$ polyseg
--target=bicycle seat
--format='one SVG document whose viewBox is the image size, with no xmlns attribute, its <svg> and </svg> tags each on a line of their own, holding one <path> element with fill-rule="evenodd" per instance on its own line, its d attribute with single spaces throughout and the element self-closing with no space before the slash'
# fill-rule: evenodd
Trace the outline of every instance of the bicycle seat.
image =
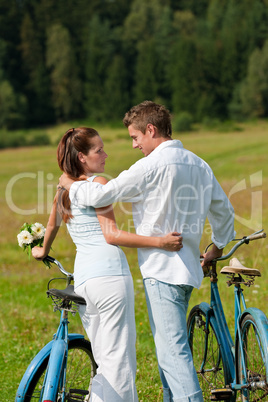
<svg viewBox="0 0 268 402">
<path fill-rule="evenodd" d="M 220 272 L 223 274 L 243 274 L 249 276 L 261 276 L 261 274 L 259 270 L 252 268 L 248 268 L 242 265 L 238 259 L 236 258 L 232 258 L 230 261 L 229 266 L 226 266 L 222 268 Z"/>
<path fill-rule="evenodd" d="M 85 299 L 81 297 L 74 292 L 74 286 L 72 285 L 68 285 L 66 289 L 62 290 L 56 289 L 49 289 L 47 292 L 48 295 L 50 295 L 63 299 L 64 301 L 69 300 L 70 300 L 78 304 L 86 305 L 86 303 Z"/>
</svg>

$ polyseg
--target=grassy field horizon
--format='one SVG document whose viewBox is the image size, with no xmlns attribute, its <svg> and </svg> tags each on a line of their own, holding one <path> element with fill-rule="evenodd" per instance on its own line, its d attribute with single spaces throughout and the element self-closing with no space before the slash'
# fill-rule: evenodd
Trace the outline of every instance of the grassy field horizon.
<svg viewBox="0 0 268 402">
<path fill-rule="evenodd" d="M 0 258 L 1 266 L 0 299 L 1 303 L 0 324 L 1 332 L 0 345 L 0 382 L 1 402 L 10 402 L 14 400 L 17 388 L 24 372 L 31 360 L 41 347 L 50 341 L 57 327 L 59 317 L 58 313 L 53 313 L 52 306 L 45 293 L 48 280 L 59 275 L 55 268 L 47 270 L 43 264 L 27 257 L 17 243 L 17 235 L 24 222 L 40 222 L 46 226 L 60 172 L 56 159 L 56 145 L 49 146 L 9 149 L 0 150 L 0 163 L 1 173 L 0 186 L 1 234 L 0 238 L 1 252 Z M 262 120 L 237 125 L 227 131 L 200 128 L 190 133 L 174 133 L 173 138 L 181 140 L 184 146 L 208 162 L 235 209 L 235 227 L 238 238 L 263 228 L 268 232 L 268 121 Z M 137 338 L 137 385 L 140 402 L 156 402 L 162 400 L 162 392 L 146 308 L 142 280 L 138 265 L 136 250 L 124 248 L 133 276 L 135 291 Z M 140 151 L 131 149 L 131 142 L 125 128 L 100 127 L 96 127 L 104 141 L 105 150 L 108 155 L 105 174 L 108 179 L 115 177 L 142 157 Z M 256 280 L 255 285 L 245 290 L 245 294 L 251 305 L 260 308 L 267 314 L 268 279 L 267 267 L 268 259 L 268 240 L 261 240 L 240 249 L 236 255 L 246 266 L 259 268 L 263 277 Z M 72 271 L 75 254 L 75 248 L 63 224 L 53 246 L 52 255 L 60 261 L 66 269 Z M 219 285 L 228 322 L 233 329 L 232 311 L 233 307 L 232 288 L 227 287 L 224 277 L 219 277 Z M 122 230 L 133 230 L 130 206 L 118 203 L 114 206 L 118 225 Z M 204 279 L 201 288 L 194 291 L 190 304 L 190 308 L 201 301 L 209 301 L 209 280 Z M 54 143 L 68 128 L 67 124 L 48 128 Z M 70 332 L 84 332 L 78 317 L 70 318 Z M 200 247 L 201 252 L 210 241 L 210 228 L 206 223 Z"/>
</svg>

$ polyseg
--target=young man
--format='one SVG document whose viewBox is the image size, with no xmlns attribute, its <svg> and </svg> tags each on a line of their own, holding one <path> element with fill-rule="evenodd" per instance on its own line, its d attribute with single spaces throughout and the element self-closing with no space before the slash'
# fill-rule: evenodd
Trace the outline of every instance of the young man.
<svg viewBox="0 0 268 402">
<path fill-rule="evenodd" d="M 203 272 L 200 263 L 199 243 L 207 216 L 212 229 L 213 248 L 204 257 L 203 265 L 208 264 L 212 259 L 222 255 L 222 248 L 235 237 L 234 226 L 233 209 L 228 199 L 215 178 L 211 169 L 204 161 L 189 151 L 184 149 L 181 142 L 171 138 L 172 132 L 170 114 L 165 107 L 146 100 L 127 112 L 123 121 L 128 130 L 133 143 L 133 148 L 139 148 L 145 156 L 126 171 L 122 172 L 119 176 L 103 186 L 85 181 L 72 183 L 65 175 L 60 178 L 60 185 L 70 189 L 70 198 L 83 207 L 90 205 L 94 207 L 104 207 L 116 201 L 132 202 L 133 219 L 137 233 L 150 236 L 175 231 L 183 234 L 183 249 L 174 253 L 156 249 L 138 249 L 139 264 L 143 277 L 150 323 L 155 342 L 161 380 L 163 385 L 164 402 L 199 402 L 203 400 L 187 339 L 186 314 L 189 301 L 193 287 L 199 288 L 203 277 Z"/>
</svg>

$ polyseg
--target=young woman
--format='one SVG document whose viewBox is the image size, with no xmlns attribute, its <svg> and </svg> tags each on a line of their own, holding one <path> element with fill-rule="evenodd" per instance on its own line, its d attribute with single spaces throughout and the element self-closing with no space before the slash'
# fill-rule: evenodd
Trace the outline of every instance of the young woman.
<svg viewBox="0 0 268 402">
<path fill-rule="evenodd" d="M 161 248 L 171 251 L 178 251 L 182 246 L 182 239 L 177 232 L 171 233 L 161 237 L 151 237 L 141 236 L 123 231 L 117 228 L 112 207 L 96 209 L 89 207 L 82 208 L 70 201 L 68 191 L 60 187 L 56 194 L 46 230 L 43 247 L 36 247 L 32 249 L 32 255 L 37 259 L 41 260 L 47 256 L 57 233 L 62 219 L 66 222 L 68 230 L 77 248 L 74 270 L 75 293 L 85 298 L 87 305 L 79 310 L 83 325 L 92 344 L 93 355 L 98 365 L 98 371 L 93 380 L 91 402 L 103 401 L 108 402 L 138 402 L 135 384 L 136 364 L 135 342 L 136 338 L 134 310 L 134 295 L 132 278 L 125 255 L 119 246 L 136 247 L 152 247 Z M 58 146 L 57 153 L 58 162 L 60 169 L 78 181 L 85 174 L 88 181 L 96 181 L 102 184 L 108 182 L 102 177 L 94 176 L 93 173 L 103 173 L 107 156 L 104 151 L 103 142 L 95 129 L 82 127 L 66 131 Z"/>
</svg>

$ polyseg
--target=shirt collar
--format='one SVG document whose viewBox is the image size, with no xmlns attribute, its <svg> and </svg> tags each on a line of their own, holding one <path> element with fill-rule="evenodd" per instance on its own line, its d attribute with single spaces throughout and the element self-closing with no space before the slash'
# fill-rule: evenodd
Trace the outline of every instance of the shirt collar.
<svg viewBox="0 0 268 402">
<path fill-rule="evenodd" d="M 163 149 L 168 147 L 177 148 L 183 148 L 183 145 L 181 141 L 179 140 L 168 140 L 163 142 L 154 149 L 148 156 L 153 155 L 159 152 Z"/>
</svg>

